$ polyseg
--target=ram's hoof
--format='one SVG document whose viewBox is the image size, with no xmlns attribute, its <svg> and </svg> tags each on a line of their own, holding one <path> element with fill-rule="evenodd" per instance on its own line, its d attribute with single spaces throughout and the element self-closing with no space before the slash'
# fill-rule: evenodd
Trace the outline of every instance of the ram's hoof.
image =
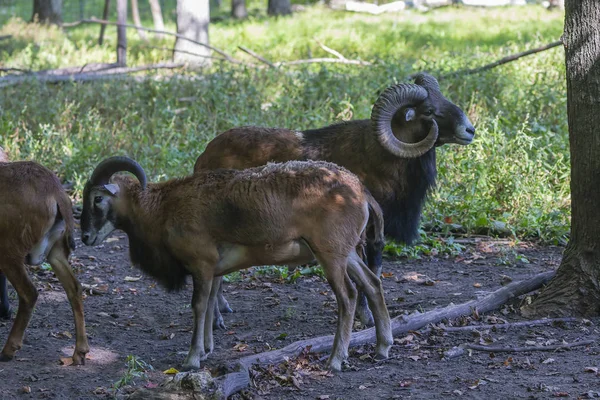
<svg viewBox="0 0 600 400">
<path fill-rule="evenodd" d="M 15 357 L 13 356 L 8 356 L 4 354 L 0 353 L 0 362 L 6 362 L 10 361 Z"/>
</svg>

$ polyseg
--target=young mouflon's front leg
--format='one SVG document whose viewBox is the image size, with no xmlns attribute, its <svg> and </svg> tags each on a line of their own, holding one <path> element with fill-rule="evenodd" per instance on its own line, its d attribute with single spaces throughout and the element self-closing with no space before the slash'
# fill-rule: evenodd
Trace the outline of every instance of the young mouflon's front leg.
<svg viewBox="0 0 600 400">
<path fill-rule="evenodd" d="M 207 355 L 205 349 L 205 327 L 207 320 L 207 313 L 212 283 L 213 279 L 205 277 L 197 276 L 200 274 L 195 274 L 193 280 L 193 286 L 192 307 L 194 322 L 193 334 L 190 349 L 187 356 L 184 361 L 182 368 L 183 371 L 195 370 L 200 368 L 200 362 L 206 359 Z M 210 311 L 212 314 L 213 310 L 211 307 Z M 210 327 L 212 331 L 212 320 Z"/>
</svg>

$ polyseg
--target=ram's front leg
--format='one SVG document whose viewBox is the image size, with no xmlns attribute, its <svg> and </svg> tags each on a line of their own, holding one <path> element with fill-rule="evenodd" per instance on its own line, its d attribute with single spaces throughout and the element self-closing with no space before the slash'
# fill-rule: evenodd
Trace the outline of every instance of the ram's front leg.
<svg viewBox="0 0 600 400">
<path fill-rule="evenodd" d="M 193 277 L 193 289 L 192 306 L 194 321 L 194 326 L 191 346 L 188 354 L 182 366 L 182 370 L 186 371 L 200 368 L 200 362 L 208 357 L 205 350 L 205 337 L 207 318 L 207 311 L 213 312 L 213 308 L 208 308 L 213 279 L 212 274 L 206 273 L 195 273 Z M 211 324 L 207 326 L 212 330 L 212 320 Z"/>
</svg>

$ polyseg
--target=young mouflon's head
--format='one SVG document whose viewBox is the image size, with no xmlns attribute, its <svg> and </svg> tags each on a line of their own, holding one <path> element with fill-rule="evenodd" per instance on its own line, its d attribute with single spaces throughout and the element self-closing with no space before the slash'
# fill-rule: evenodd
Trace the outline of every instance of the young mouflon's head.
<svg viewBox="0 0 600 400">
<path fill-rule="evenodd" d="M 91 177 L 85 185 L 83 193 L 83 208 L 81 216 L 81 237 L 84 244 L 92 246 L 100 244 L 109 234 L 116 229 L 116 214 L 113 206 L 115 201 L 119 198 L 120 192 L 120 188 L 118 184 L 110 183 L 110 178 L 117 172 L 125 171 L 133 173 L 140 182 L 142 189 L 146 188 L 146 176 L 144 171 L 140 165 L 135 161 L 127 157 L 111 157 L 101 162 L 95 169 Z"/>
</svg>

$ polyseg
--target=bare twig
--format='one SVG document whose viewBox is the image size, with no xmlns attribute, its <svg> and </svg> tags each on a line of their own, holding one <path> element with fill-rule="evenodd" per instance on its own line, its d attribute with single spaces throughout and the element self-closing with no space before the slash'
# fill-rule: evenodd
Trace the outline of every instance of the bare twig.
<svg viewBox="0 0 600 400">
<path fill-rule="evenodd" d="M 325 45 L 317 39 L 315 38 L 316 43 L 325 51 L 337 57 L 342 60 L 346 60 L 346 57 L 345 57 L 340 53 L 333 49 Z"/>
<path fill-rule="evenodd" d="M 180 50 L 171 48 L 157 46 L 145 45 L 144 44 L 143 48 L 155 49 L 164 51 L 169 52 L 177 52 L 191 55 L 196 56 L 201 58 L 205 58 L 222 61 L 227 61 L 225 58 L 221 57 L 217 57 L 205 55 L 200 54 L 184 50 Z"/>
<path fill-rule="evenodd" d="M 82 24 L 93 23 L 116 26 L 122 26 L 128 28 L 133 28 L 150 32 L 173 36 L 181 39 L 186 40 L 201 46 L 208 48 L 225 57 L 228 61 L 240 64 L 242 63 L 238 60 L 237 60 L 222 50 L 219 49 L 205 43 L 200 42 L 187 37 L 183 35 L 172 32 L 148 28 L 136 25 L 128 24 L 121 24 L 114 22 L 92 18 L 78 21 L 71 23 L 63 24 L 63 27 L 72 27 L 77 26 Z"/>
<path fill-rule="evenodd" d="M 545 319 L 528 321 L 521 321 L 510 323 L 479 325 L 474 325 L 455 327 L 434 327 L 421 332 L 424 333 L 439 330 L 446 332 L 459 332 L 480 330 L 493 329 L 497 330 L 500 329 L 508 329 L 518 327 L 528 327 L 535 326 L 552 324 L 560 322 L 582 322 L 582 320 L 577 318 L 568 317 L 566 318 Z"/>
<path fill-rule="evenodd" d="M 254 52 L 253 51 L 242 46 L 238 46 L 238 48 L 248 54 L 262 62 L 266 64 L 272 68 L 276 68 L 276 66 L 274 64 L 263 57 Z"/>
<path fill-rule="evenodd" d="M 458 357 L 464 354 L 466 350 L 472 350 L 495 353 L 506 352 L 523 352 L 546 351 L 552 351 L 593 344 L 597 341 L 593 340 L 586 340 L 584 341 L 556 345 L 540 346 L 518 347 L 486 346 L 471 344 L 463 344 L 449 350 L 444 354 L 444 358 L 449 359 Z"/>
<path fill-rule="evenodd" d="M 298 65 L 302 64 L 319 63 L 336 63 L 358 65 L 362 65 L 367 66 L 372 64 L 366 61 L 358 60 L 354 60 L 334 58 L 313 58 L 311 59 L 299 60 L 289 61 L 285 61 L 274 63 L 274 66 L 278 67 L 283 66 Z"/>
<path fill-rule="evenodd" d="M 546 45 L 502 58 L 492 63 L 476 68 L 456 71 L 448 74 L 442 75 L 439 79 L 444 79 L 457 76 L 473 74 L 488 70 L 507 63 L 518 59 L 522 57 L 541 52 L 562 45 L 562 41 L 559 40 Z"/>
</svg>

